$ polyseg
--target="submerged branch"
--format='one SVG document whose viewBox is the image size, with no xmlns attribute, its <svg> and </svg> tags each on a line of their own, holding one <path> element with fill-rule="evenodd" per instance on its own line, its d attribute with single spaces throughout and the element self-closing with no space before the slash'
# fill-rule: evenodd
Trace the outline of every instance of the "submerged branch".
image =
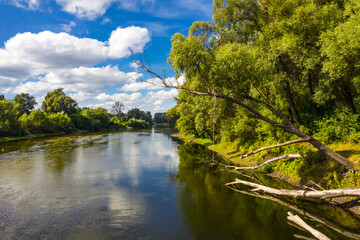
<svg viewBox="0 0 360 240">
<path fill-rule="evenodd" d="M 301 219 L 298 215 L 294 215 L 290 212 L 288 212 L 288 216 L 287 219 L 295 223 L 311 233 L 313 236 L 320 240 L 330 240 L 330 238 L 329 238 L 320 232 L 310 226 Z"/>
<path fill-rule="evenodd" d="M 226 186 L 231 185 L 237 184 L 241 184 L 255 188 L 251 191 L 264 191 L 264 192 L 281 196 L 303 197 L 308 198 L 318 198 L 322 199 L 331 198 L 344 197 L 348 196 L 355 197 L 360 197 L 360 188 L 339 189 L 331 190 L 316 191 L 302 190 L 297 190 L 277 189 L 271 188 L 266 186 L 250 182 L 245 181 L 238 179 L 237 179 L 233 182 L 232 182 L 225 184 Z"/>
</svg>

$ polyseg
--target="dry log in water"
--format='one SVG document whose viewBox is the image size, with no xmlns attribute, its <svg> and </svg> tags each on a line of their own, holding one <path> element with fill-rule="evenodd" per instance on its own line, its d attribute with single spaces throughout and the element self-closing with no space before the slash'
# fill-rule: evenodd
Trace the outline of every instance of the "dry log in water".
<svg viewBox="0 0 360 240">
<path fill-rule="evenodd" d="M 288 216 L 287 219 L 297 224 L 303 228 L 308 231 L 315 237 L 320 240 L 330 240 L 330 238 L 329 238 L 320 232 L 310 226 L 301 219 L 298 215 L 294 215 L 290 212 L 288 212 Z"/>
<path fill-rule="evenodd" d="M 277 203 L 281 205 L 289 208 L 306 217 L 312 219 L 310 220 L 315 221 L 335 231 L 349 238 L 356 239 L 356 240 L 360 239 L 360 234 L 352 232 L 350 232 L 340 228 L 332 223 L 321 217 L 319 217 L 303 209 L 298 206 L 291 204 L 280 199 L 272 196 L 270 195 L 265 195 L 254 192 L 246 191 L 237 189 L 230 186 L 226 186 L 233 190 L 240 193 L 251 196 L 276 202 Z"/>
<path fill-rule="evenodd" d="M 255 188 L 251 191 L 263 191 L 267 193 L 283 196 L 301 197 L 310 198 L 317 198 L 324 199 L 328 198 L 347 197 L 345 196 L 354 197 L 360 197 L 360 188 L 335 189 L 335 190 L 312 191 L 306 190 L 297 190 L 277 189 L 271 188 L 266 186 L 250 182 L 245 181 L 238 179 L 237 179 L 233 182 L 231 182 L 224 185 L 228 185 L 241 184 Z"/>
<path fill-rule="evenodd" d="M 270 159 L 262 163 L 255 166 L 242 167 L 228 166 L 228 168 L 234 168 L 236 170 L 254 170 L 262 167 L 266 165 L 283 159 L 296 158 L 304 158 L 299 154 L 286 154 L 284 155 Z"/>
</svg>

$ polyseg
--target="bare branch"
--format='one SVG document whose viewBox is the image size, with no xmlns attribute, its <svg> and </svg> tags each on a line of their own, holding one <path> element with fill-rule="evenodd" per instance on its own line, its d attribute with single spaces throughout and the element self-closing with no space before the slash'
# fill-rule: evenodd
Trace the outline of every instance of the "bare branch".
<svg viewBox="0 0 360 240">
<path fill-rule="evenodd" d="M 308 231 L 315 237 L 320 240 L 330 240 L 330 238 L 329 238 L 320 232 L 310 226 L 301 219 L 298 215 L 294 215 L 290 212 L 288 212 L 288 216 L 287 219 L 297 224 L 303 228 Z"/>
<path fill-rule="evenodd" d="M 274 162 L 285 159 L 298 158 L 302 158 L 304 157 L 299 154 L 286 154 L 284 155 L 270 159 L 262 163 L 255 166 L 241 167 L 230 166 L 227 168 L 234 168 L 236 170 L 253 170 L 257 169 Z"/>
<path fill-rule="evenodd" d="M 255 154 L 260 152 L 263 151 L 275 148 L 277 148 L 289 145 L 305 142 L 309 142 L 310 139 L 308 138 L 304 138 L 306 139 L 301 139 L 293 140 L 283 143 L 275 145 L 265 147 L 258 149 L 254 151 L 240 156 L 240 159 L 242 159 Z"/>
<path fill-rule="evenodd" d="M 335 190 L 314 191 L 302 190 L 297 190 L 277 189 L 271 188 L 266 186 L 250 182 L 245 181 L 238 179 L 237 179 L 233 182 L 232 182 L 225 184 L 226 186 L 231 185 L 237 184 L 241 184 L 255 188 L 251 191 L 264 191 L 264 192 L 281 196 L 303 197 L 308 198 L 318 198 L 322 199 L 331 198 L 344 197 L 348 196 L 355 197 L 360 197 L 360 188 L 335 189 Z"/>
</svg>

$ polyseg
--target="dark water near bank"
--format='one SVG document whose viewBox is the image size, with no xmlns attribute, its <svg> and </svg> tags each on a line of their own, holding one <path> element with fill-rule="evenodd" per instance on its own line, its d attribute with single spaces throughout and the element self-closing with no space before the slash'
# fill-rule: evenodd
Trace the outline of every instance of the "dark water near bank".
<svg viewBox="0 0 360 240">
<path fill-rule="evenodd" d="M 184 144 L 172 138 L 163 130 L 135 132 L 97 133 L 65 136 L 28 141 L 14 142 L 0 145 L 0 149 L 4 148 L 4 152 L 0 154 L 0 239 L 207 239 L 277 239 L 295 239 L 294 234 L 310 237 L 311 235 L 289 224 L 286 219 L 288 210 L 298 214 L 308 223 L 333 239 L 351 239 L 360 235 L 360 223 L 358 218 L 338 209 L 323 204 L 306 201 L 283 199 L 279 203 L 272 199 L 264 199 L 235 192 L 225 187 L 224 183 L 239 177 L 218 167 L 203 163 L 202 159 L 212 157 L 212 153 L 200 146 L 191 144 Z M 307 211 L 326 222 L 320 223 L 297 212 L 293 208 Z M 339 229 L 349 235 L 338 233 Z M 267 178 L 263 177 L 262 181 L 267 182 Z"/>
</svg>

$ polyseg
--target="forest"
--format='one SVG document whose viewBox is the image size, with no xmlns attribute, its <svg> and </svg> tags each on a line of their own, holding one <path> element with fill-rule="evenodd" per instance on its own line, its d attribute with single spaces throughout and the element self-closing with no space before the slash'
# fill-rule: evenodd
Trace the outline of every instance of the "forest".
<svg viewBox="0 0 360 240">
<path fill-rule="evenodd" d="M 179 94 L 176 106 L 168 111 L 167 115 L 179 118 L 176 125 L 182 135 L 216 146 L 220 145 L 228 151 L 239 153 L 234 159 L 239 163 L 253 165 L 275 156 L 280 160 L 292 158 L 286 162 L 265 167 L 265 171 L 280 170 L 294 178 L 298 178 L 301 174 L 310 175 L 332 187 L 359 185 L 359 173 L 352 170 L 359 169 L 360 158 L 358 146 L 360 139 L 360 97 L 359 93 L 360 73 L 360 2 L 355 0 L 242 0 L 215 0 L 213 6 L 213 22 L 194 22 L 190 28 L 187 36 L 179 33 L 174 35 L 168 63 L 174 70 L 177 76 L 185 76 L 186 82 L 182 85 L 171 85 L 165 78 L 151 70 L 148 65 L 138 59 L 137 64 L 147 72 L 159 78 L 165 87 L 179 89 Z M 355 174 L 350 180 L 342 177 L 349 169 Z M 326 168 L 328 173 L 318 174 L 320 168 Z M 247 157 L 257 153 L 256 157 L 249 161 Z M 342 149 L 346 144 L 351 148 Z"/>
<path fill-rule="evenodd" d="M 17 94 L 14 99 L 6 100 L 2 94 L 0 97 L 0 137 L 19 136 L 43 133 L 71 132 L 81 130 L 95 131 L 106 130 L 115 130 L 130 127 L 137 129 L 146 128 L 151 126 L 153 122 L 151 112 L 145 112 L 137 108 L 132 109 L 125 113 L 123 112 L 124 108 L 124 104 L 118 101 L 113 104 L 111 114 L 107 109 L 99 107 L 94 109 L 90 108 L 80 108 L 75 100 L 65 94 L 62 88 L 58 88 L 51 92 L 47 93 L 40 109 L 34 109 L 37 104 L 34 97 L 27 93 Z M 166 119 L 156 118 L 157 121 L 166 121 Z"/>
</svg>

